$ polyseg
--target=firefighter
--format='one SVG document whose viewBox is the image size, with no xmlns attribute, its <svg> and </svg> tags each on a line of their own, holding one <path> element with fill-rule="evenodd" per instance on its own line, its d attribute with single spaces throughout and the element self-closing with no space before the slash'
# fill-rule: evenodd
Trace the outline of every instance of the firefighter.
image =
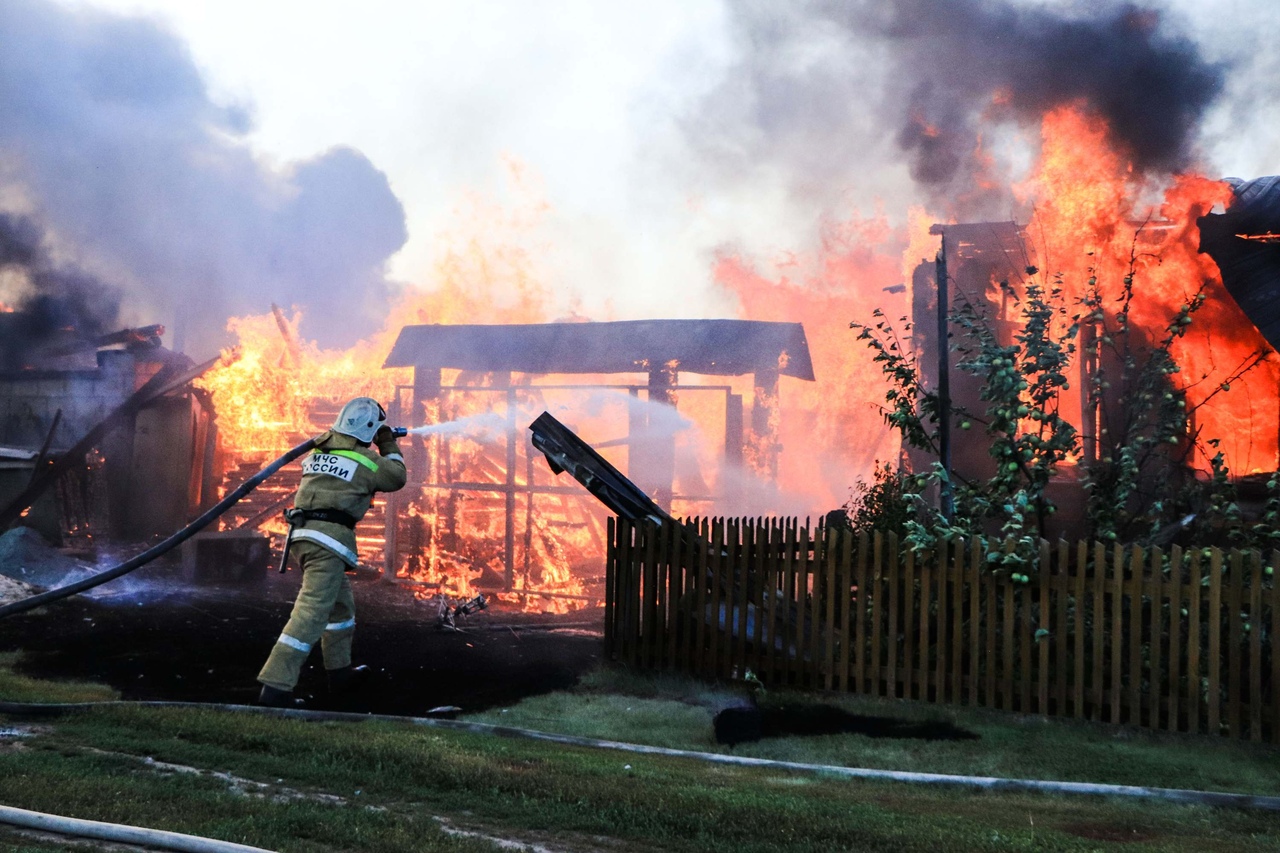
<svg viewBox="0 0 1280 853">
<path fill-rule="evenodd" d="M 352 666 L 351 651 L 355 624 L 354 601 L 346 571 L 357 566 L 355 525 L 369 509 L 374 493 L 400 490 L 406 483 L 406 466 L 381 404 L 371 398 L 359 396 L 344 405 L 331 429 L 318 438 L 315 450 L 303 463 L 303 477 L 291 510 L 285 513 L 292 529 L 285 546 L 302 570 L 302 583 L 290 617 L 257 679 L 262 685 L 259 704 L 275 707 L 298 707 L 304 703 L 293 695 L 302 667 L 316 641 L 320 643 L 331 696 L 351 691 L 369 675 L 367 666 Z"/>
</svg>

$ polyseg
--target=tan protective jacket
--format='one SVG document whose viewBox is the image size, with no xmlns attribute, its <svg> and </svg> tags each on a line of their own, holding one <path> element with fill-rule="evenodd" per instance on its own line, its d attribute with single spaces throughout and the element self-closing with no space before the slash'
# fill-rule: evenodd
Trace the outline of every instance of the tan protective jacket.
<svg viewBox="0 0 1280 853">
<path fill-rule="evenodd" d="M 397 491 L 406 484 L 406 470 L 402 456 L 394 437 L 377 444 L 378 453 L 360 445 L 355 438 L 331 430 L 321 435 L 314 452 L 303 460 L 303 477 L 294 502 L 295 508 L 307 510 L 341 510 L 359 521 L 369 509 L 374 493 Z M 292 539 L 313 541 L 336 554 L 353 568 L 359 563 L 354 530 L 333 522 L 305 521 L 293 530 Z"/>
</svg>

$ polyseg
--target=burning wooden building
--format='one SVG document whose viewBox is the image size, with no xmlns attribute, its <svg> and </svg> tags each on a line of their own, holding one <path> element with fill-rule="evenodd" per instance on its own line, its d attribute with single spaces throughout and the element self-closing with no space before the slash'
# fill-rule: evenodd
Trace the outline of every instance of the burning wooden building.
<svg viewBox="0 0 1280 853">
<path fill-rule="evenodd" d="M 5 474 L 0 480 L 0 528 L 18 519 L 56 542 L 65 535 L 89 537 L 104 535 L 122 541 L 137 541 L 173 532 L 216 498 L 215 434 L 210 396 L 189 386 L 199 371 L 188 358 L 160 346 L 163 327 L 153 326 L 86 338 L 67 328 L 42 339 L 40 345 L 22 349 L 6 345 L 0 370 L 0 436 Z M 29 322 L 22 311 L 0 313 L 0 339 L 11 343 L 24 337 L 9 330 Z M 30 505 L 14 500 L 31 493 Z"/>
<path fill-rule="evenodd" d="M 1280 330 L 1280 177 L 1249 181 L 1228 180 L 1232 192 L 1221 213 L 1209 212 L 1207 204 L 1191 206 L 1184 217 L 1128 221 L 1116 216 L 1098 223 L 1068 222 L 1079 259 L 1055 258 L 1047 221 L 1062 230 L 1063 220 L 976 222 L 932 226 L 930 233 L 942 239 L 942 252 L 916 265 L 912 281 L 912 342 L 926 387 L 939 390 L 944 369 L 950 403 L 980 417 L 989 404 L 981 398 L 982 377 L 956 367 L 965 355 L 940 349 L 940 329 L 947 328 L 950 349 L 972 345 L 946 317 L 966 305 L 1006 348 L 1019 344 L 1022 283 L 1033 275 L 1059 289 L 1064 307 L 1059 335 L 1076 319 L 1069 387 L 1058 397 L 1059 413 L 1080 430 L 1080 452 L 1058 468 L 1049 493 L 1061 511 L 1053 526 L 1058 533 L 1080 529 L 1084 502 L 1080 481 L 1084 470 L 1109 456 L 1117 424 L 1108 424 L 1103 410 L 1108 399 L 1116 411 L 1127 405 L 1104 388 L 1100 377 L 1118 375 L 1123 360 L 1143 359 L 1141 353 L 1167 338 L 1178 367 L 1159 391 L 1185 396 L 1192 418 L 1176 446 L 1167 449 L 1160 489 L 1172 492 L 1176 471 L 1188 476 L 1207 467 L 1208 447 L 1221 448 L 1234 476 L 1244 479 L 1280 468 L 1280 407 L 1274 354 Z M 956 430 L 948 423 L 949 464 L 960 477 L 975 481 L 992 477 L 997 463 L 989 454 L 990 441 L 982 429 Z M 1121 277 L 1131 277 L 1134 296 L 1129 338 L 1122 344 L 1111 341 L 1100 308 L 1085 311 L 1086 281 L 1109 276 L 1114 280 L 1100 284 L 1108 312 L 1121 306 Z M 1171 336 L 1169 322 L 1200 293 L 1191 332 Z M 933 461 L 918 451 L 910 451 L 912 468 L 922 471 Z"/>
<path fill-rule="evenodd" d="M 537 461 L 525 433 L 528 422 L 544 409 L 557 411 L 576 424 L 591 423 L 598 448 L 614 453 L 620 467 L 665 509 L 688 515 L 709 512 L 732 486 L 732 476 L 708 477 L 707 464 L 725 472 L 750 463 L 758 472 L 777 475 L 778 378 L 815 379 L 801 324 L 729 320 L 655 320 L 618 322 L 503 325 L 425 325 L 404 327 L 383 366 L 412 369 L 412 384 L 396 387 L 390 416 L 408 424 L 442 424 L 487 416 L 487 441 L 479 444 L 430 427 L 411 439 L 409 488 L 389 497 L 383 565 L 388 575 L 432 578 L 447 585 L 471 574 L 486 588 L 578 594 L 585 573 L 599 574 L 596 560 L 604 551 L 604 520 L 600 508 L 577 488 L 556 483 Z M 679 402 L 693 412 L 717 458 L 697 460 L 695 448 L 685 446 L 687 464 L 679 464 L 679 432 L 693 425 L 676 410 Z M 708 377 L 750 376 L 754 395 L 749 413 L 732 385 L 707 381 Z M 452 566 L 448 581 L 441 568 Z"/>
<path fill-rule="evenodd" d="M 604 509 L 579 486 L 556 482 L 529 443 L 527 425 L 543 410 L 553 411 L 591 436 L 592 442 L 665 508 L 681 514 L 709 513 L 743 484 L 742 468 L 767 479 L 778 465 L 779 384 L 782 376 L 811 382 L 815 375 L 801 324 L 728 320 L 657 320 L 653 321 L 471 325 L 409 325 L 400 330 L 376 378 L 368 374 L 342 394 L 369 393 L 387 401 L 390 421 L 414 429 L 404 443 L 411 482 L 405 490 L 379 497 L 357 533 L 362 562 L 390 579 L 419 585 L 423 594 L 468 598 L 483 589 L 538 608 L 562 607 L 597 599 L 605 535 Z M 225 484 L 239 483 L 278 447 L 328 428 L 342 401 L 330 381 L 299 397 L 292 379 L 297 369 L 272 367 L 268 374 L 279 374 L 284 404 L 261 411 L 282 421 L 275 429 L 246 430 L 243 448 L 224 440 L 231 461 Z M 291 500 L 299 472 L 288 468 L 224 517 L 223 530 L 280 529 L 279 513 Z M 245 383 L 221 384 L 226 375 L 212 377 L 220 403 L 245 395 Z M 277 336 L 283 362 L 289 363 L 289 340 Z M 744 389 L 753 403 L 744 408 Z"/>
</svg>

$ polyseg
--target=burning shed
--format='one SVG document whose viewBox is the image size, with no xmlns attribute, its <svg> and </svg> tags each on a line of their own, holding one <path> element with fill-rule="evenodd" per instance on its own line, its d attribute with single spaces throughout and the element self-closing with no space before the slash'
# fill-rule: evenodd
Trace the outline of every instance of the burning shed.
<svg viewBox="0 0 1280 853">
<path fill-rule="evenodd" d="M 723 430 L 719 464 L 731 468 L 747 463 L 767 476 L 777 472 L 778 382 L 782 375 L 812 382 L 815 375 L 801 324 L 731 320 L 654 320 L 506 325 L 422 325 L 403 328 L 383 367 L 413 369 L 412 385 L 397 387 L 391 417 L 406 423 L 433 423 L 411 439 L 409 488 L 392 496 L 385 546 L 386 572 L 450 584 L 480 569 L 479 584 L 513 590 L 559 588 L 562 595 L 580 594 L 581 584 L 569 581 L 576 557 L 603 553 L 603 521 L 598 507 L 575 488 L 558 485 L 537 467 L 523 429 L 534 413 L 550 408 L 580 420 L 598 418 L 601 431 L 618 428 L 622 434 L 594 445 L 626 456 L 619 464 L 665 510 L 706 511 L 717 498 L 700 472 L 679 476 L 676 435 L 683 419 L 677 412 L 678 397 Z M 446 424 L 476 422 L 477 412 L 485 421 L 489 447 L 459 447 Z M 730 384 L 712 384 L 701 378 L 751 376 L 754 393 L 750 413 L 744 413 L 743 398 Z M 608 424 L 603 411 L 613 406 L 625 414 L 623 424 Z M 644 376 L 641 382 L 613 379 L 626 374 Z M 472 590 L 450 587 L 459 596 Z"/>
<path fill-rule="evenodd" d="M 945 318 L 962 306 L 988 330 L 995 344 L 1016 351 L 1028 347 L 1020 304 L 1028 277 L 1046 283 L 1060 306 L 1053 333 L 1065 336 L 1070 324 L 1073 355 L 1054 411 L 1080 431 L 1079 447 L 1056 466 L 1049 491 L 1061 510 L 1054 524 L 1069 529 L 1081 521 L 1080 475 L 1119 456 L 1118 436 L 1138 421 L 1125 377 L 1138 377 L 1149 352 L 1164 345 L 1174 361 L 1142 399 L 1171 399 L 1189 415 L 1184 429 L 1161 446 L 1162 472 L 1146 486 L 1153 492 L 1172 490 L 1173 478 L 1196 476 L 1220 447 L 1232 476 L 1245 479 L 1275 470 L 1280 419 L 1276 391 L 1274 348 L 1280 338 L 1280 177 L 1203 183 L 1179 194 L 1174 189 L 1162 213 L 1168 218 L 1126 219 L 1122 210 L 1095 209 L 1090 217 L 1040 211 L 1030 224 L 982 222 L 932 226 L 930 233 L 944 238 L 945 264 L 922 260 L 912 276 L 912 341 L 926 386 L 945 390 L 950 404 L 971 413 L 980 424 L 990 404 L 984 394 L 982 367 L 958 370 L 955 362 L 970 356 L 977 345 Z M 994 475 L 990 437 L 980 430 L 947 434 L 950 468 L 962 479 L 977 481 Z M 918 470 L 931 463 L 930 455 L 912 450 L 912 466 Z M 940 328 L 946 328 L 954 354 L 947 358 L 940 345 Z M 1038 425 L 1025 420 L 1019 430 L 1034 433 Z M 1206 213 L 1216 203 L 1226 205 L 1226 213 Z M 1125 313 L 1108 326 L 1107 311 Z M 1100 281 L 1096 293 L 1085 286 Z"/>
<path fill-rule="evenodd" d="M 195 512 L 215 499 L 213 410 L 207 394 L 187 387 L 196 370 L 190 359 L 160 346 L 163 327 L 153 326 L 87 338 L 65 329 L 28 348 L 5 347 L 0 372 L 0 445 L 6 446 L 9 472 L 0 495 L 0 526 L 6 526 L 17 515 L 52 539 L 65 532 L 78 537 L 105 534 L 117 539 L 134 541 L 169 532 L 184 525 Z M 11 343 L 22 336 L 3 334 L 8 327 L 20 327 L 27 321 L 23 311 L 0 314 L 0 338 Z M 61 475 L 39 494 L 27 494 L 55 468 Z"/>
</svg>

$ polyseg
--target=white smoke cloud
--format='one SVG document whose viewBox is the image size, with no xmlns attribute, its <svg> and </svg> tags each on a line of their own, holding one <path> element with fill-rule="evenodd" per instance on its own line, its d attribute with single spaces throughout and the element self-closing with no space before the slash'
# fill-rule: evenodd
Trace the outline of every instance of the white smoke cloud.
<svg viewBox="0 0 1280 853">
<path fill-rule="evenodd" d="M 552 247 L 556 288 L 577 293 L 583 313 L 599 317 L 722 316 L 735 310 L 711 284 L 711 257 L 726 243 L 763 258 L 814 247 L 822 221 L 867 212 L 878 202 L 893 221 L 932 194 L 917 183 L 898 141 L 919 74 L 903 74 L 901 57 L 929 60 L 884 37 L 884 11 L 904 4 L 658 1 L 641 8 L 583 2 L 557 4 L 555 15 L 535 3 L 493 2 L 471 6 L 374 2 L 336 12 L 325 4 L 100 0 L 70 5 L 50 0 L 11 0 L 1 9 L 0 208 L 38 211 L 78 262 L 130 287 L 138 321 L 181 307 L 202 324 L 277 301 L 309 307 L 303 333 L 340 344 L 383 312 L 384 262 L 405 280 L 424 276 L 463 188 L 500 193 L 503 155 L 511 154 L 541 178 L 549 205 L 544 245 Z M 1280 143 L 1274 141 L 1277 9 L 1263 0 L 1144 2 L 1161 11 L 1164 33 L 1194 42 L 1207 62 L 1230 64 L 1225 89 L 1195 135 L 1207 173 L 1250 177 L 1280 169 Z M 1108 17 L 1119 5 L 1062 0 L 922 5 L 924 19 L 1004 7 L 1068 18 Z M 1008 127 L 983 141 L 1012 169 L 1026 143 Z M 975 49 L 998 61 L 1004 48 L 994 42 Z M 1000 198 L 987 200 L 986 213 L 1009 216 Z"/>
<path fill-rule="evenodd" d="M 182 41 L 157 22 L 39 0 L 9 0 L 0 9 L 0 197 L 44 224 L 48 241 L 83 267 L 125 288 L 133 314 L 153 322 L 157 313 L 174 324 L 186 347 L 198 355 L 210 354 L 222 341 L 222 327 L 229 315 L 267 311 L 271 302 L 312 305 L 307 332 L 327 344 L 349 344 L 370 331 L 386 311 L 385 263 L 407 238 L 403 212 L 386 179 L 361 152 L 339 147 L 307 160 L 272 169 L 244 142 L 251 125 L 245 108 L 216 102 Z"/>
</svg>

